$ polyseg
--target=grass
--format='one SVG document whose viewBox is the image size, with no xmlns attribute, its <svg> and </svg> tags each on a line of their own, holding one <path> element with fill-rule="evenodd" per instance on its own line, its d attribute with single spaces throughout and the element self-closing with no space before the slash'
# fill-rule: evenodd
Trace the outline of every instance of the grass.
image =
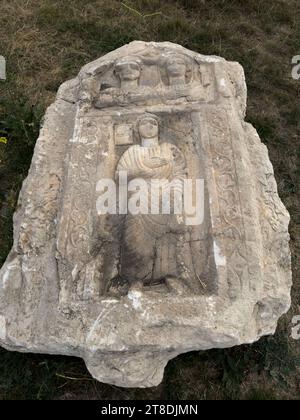
<svg viewBox="0 0 300 420">
<path fill-rule="evenodd" d="M 254 124 L 268 149 L 274 167 L 280 195 L 292 216 L 290 230 L 294 280 L 292 310 L 281 320 L 275 336 L 262 339 L 257 343 L 232 349 L 190 353 L 180 356 L 168 364 L 163 382 L 159 387 L 145 390 L 120 388 L 98 383 L 91 378 L 81 360 L 66 357 L 18 354 L 0 350 L 0 399 L 187 399 L 300 399 L 299 367 L 300 343 L 290 338 L 292 316 L 300 314 L 300 211 L 300 113 L 299 108 L 300 82 L 291 78 L 291 59 L 300 52 L 300 5 L 298 0 L 153 0 L 92 0 L 88 2 L 80 0 L 2 0 L 0 20 L 1 35 L 0 54 L 6 57 L 8 80 L 0 83 L 0 135 L 8 138 L 7 144 L 0 143 L 0 265 L 4 262 L 12 243 L 12 218 L 21 184 L 27 173 L 38 134 L 40 120 L 46 108 L 54 99 L 56 90 L 62 82 L 75 76 L 82 65 L 134 39 L 149 41 L 172 41 L 204 54 L 215 54 L 241 63 L 245 69 L 249 93 L 247 120 Z"/>
</svg>

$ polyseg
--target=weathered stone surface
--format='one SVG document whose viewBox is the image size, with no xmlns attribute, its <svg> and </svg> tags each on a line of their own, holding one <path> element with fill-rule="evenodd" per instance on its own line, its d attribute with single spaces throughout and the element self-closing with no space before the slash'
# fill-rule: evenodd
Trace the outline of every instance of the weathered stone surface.
<svg viewBox="0 0 300 420">
<path fill-rule="evenodd" d="M 246 88 L 242 66 L 217 57 L 200 55 L 175 44 L 133 42 L 85 66 L 77 78 L 61 85 L 55 102 L 47 111 L 28 176 L 23 186 L 14 220 L 14 245 L 0 273 L 0 344 L 7 349 L 30 352 L 72 355 L 83 358 L 92 375 L 101 381 L 127 387 L 145 387 L 160 384 L 166 362 L 180 353 L 200 349 L 220 348 L 254 342 L 264 335 L 274 333 L 278 319 L 290 306 L 291 277 L 288 226 L 289 216 L 278 196 L 273 170 L 266 148 L 251 125 L 244 122 L 246 107 Z M 185 179 L 204 180 L 204 217 L 201 223 L 187 222 L 191 214 L 100 214 L 97 205 L 102 192 L 99 181 L 106 179 L 116 180 L 125 171 L 130 181 L 140 177 L 149 186 L 152 179 L 178 181 L 177 188 L 182 198 Z M 136 190 L 128 195 L 128 201 L 137 195 Z"/>
</svg>

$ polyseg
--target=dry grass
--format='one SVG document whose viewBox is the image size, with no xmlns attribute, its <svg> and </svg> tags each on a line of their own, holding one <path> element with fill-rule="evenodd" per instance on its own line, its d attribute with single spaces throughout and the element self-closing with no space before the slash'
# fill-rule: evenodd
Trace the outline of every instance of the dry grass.
<svg viewBox="0 0 300 420">
<path fill-rule="evenodd" d="M 300 392 L 296 368 L 300 357 L 300 343 L 289 339 L 292 315 L 300 314 L 300 245 L 300 196 L 299 192 L 300 178 L 300 118 L 299 103 L 300 83 L 291 78 L 291 58 L 300 53 L 300 5 L 298 0 L 149 0 L 105 0 L 70 0 L 66 2 L 56 0 L 1 0 L 0 26 L 1 30 L 0 53 L 8 59 L 8 80 L 0 85 L 0 136 L 5 134 L 9 139 L 8 145 L 0 144 L 0 265 L 4 260 L 12 243 L 12 215 L 21 183 L 29 167 L 41 115 L 54 98 L 57 88 L 63 81 L 76 75 L 82 65 L 134 39 L 176 42 L 201 53 L 221 55 L 230 60 L 239 61 L 245 68 L 249 91 L 247 119 L 256 126 L 263 140 L 268 146 L 274 167 L 280 194 L 292 217 L 290 229 L 294 279 L 293 308 L 282 320 L 276 336 L 262 339 L 258 344 L 228 350 L 193 353 L 181 356 L 168 365 L 164 381 L 159 387 L 148 390 L 126 390 L 97 383 L 91 379 L 81 360 L 65 358 L 16 354 L 0 351 L 0 399 L 22 398 L 101 399 L 159 398 L 182 399 L 188 398 L 203 399 L 211 398 L 250 399 L 300 398 Z"/>
</svg>

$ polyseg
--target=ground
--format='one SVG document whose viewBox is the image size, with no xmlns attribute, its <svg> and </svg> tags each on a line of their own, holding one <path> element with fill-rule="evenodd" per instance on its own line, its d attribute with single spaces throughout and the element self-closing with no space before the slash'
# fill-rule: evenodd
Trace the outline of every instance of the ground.
<svg viewBox="0 0 300 420">
<path fill-rule="evenodd" d="M 9 140 L 0 144 L 0 266 L 4 261 L 12 244 L 12 218 L 21 184 L 27 173 L 38 134 L 40 121 L 46 108 L 54 99 L 56 90 L 62 82 L 75 76 L 83 65 L 132 40 L 157 41 L 172 41 L 203 54 L 224 56 L 227 60 L 238 61 L 244 66 L 248 87 L 248 103 L 247 118 L 258 130 L 263 142 L 267 145 L 274 168 L 280 195 L 291 215 L 290 229 L 293 270 L 293 304 L 289 313 L 282 318 L 275 336 L 263 338 L 257 343 L 231 349 L 189 353 L 180 356 L 168 364 L 163 382 L 159 387 L 148 389 L 124 389 L 99 383 L 92 379 L 81 360 L 73 358 L 11 353 L 0 349 L 0 399 L 253 399 L 300 399 L 300 342 L 291 338 L 292 318 L 300 313 L 300 191 L 300 82 L 291 77 L 292 57 L 300 54 L 300 0 L 123 0 L 57 1 L 53 0 L 1 0 L 0 29 L 0 55 L 6 56 L 8 80 L 0 83 L 0 136 Z"/>
</svg>

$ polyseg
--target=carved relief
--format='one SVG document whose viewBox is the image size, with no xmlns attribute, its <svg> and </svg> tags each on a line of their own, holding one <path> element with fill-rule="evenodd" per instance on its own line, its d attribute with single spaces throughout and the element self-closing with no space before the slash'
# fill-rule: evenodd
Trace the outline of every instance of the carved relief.
<svg viewBox="0 0 300 420">
<path fill-rule="evenodd" d="M 254 341 L 275 331 L 278 319 L 290 307 L 291 264 L 288 246 L 288 213 L 279 199 L 273 171 L 267 153 L 253 127 L 244 121 L 246 105 L 246 88 L 242 66 L 214 56 L 207 57 L 171 43 L 133 42 L 84 66 L 77 77 L 61 86 L 54 104 L 48 109 L 36 147 L 31 168 L 23 187 L 14 221 L 14 246 L 0 273 L 0 345 L 12 350 L 59 353 L 83 357 L 92 375 L 99 380 L 119 386 L 140 387 L 159 385 L 168 360 L 185 351 L 230 347 Z M 192 224 L 193 212 L 185 204 L 185 198 L 196 205 L 201 196 L 200 211 Z M 195 187 L 186 194 L 185 187 L 190 180 Z M 185 206 L 180 209 L 174 197 L 181 198 Z"/>
<path fill-rule="evenodd" d="M 238 297 L 246 283 L 245 276 L 247 276 L 247 256 L 245 244 L 245 234 L 239 194 L 239 189 L 236 171 L 234 154 L 232 146 L 231 132 L 226 122 L 226 111 L 220 109 L 217 111 L 211 111 L 208 116 L 208 124 L 210 133 L 211 149 L 215 171 L 215 177 L 218 196 L 220 207 L 220 218 L 222 233 L 222 237 L 218 240 L 226 242 L 224 249 L 226 253 L 228 290 L 229 296 L 234 299 Z"/>
<path fill-rule="evenodd" d="M 133 142 L 133 128 L 131 124 L 117 124 L 119 125 L 115 125 L 115 134 L 114 132 L 115 138 L 115 145 L 119 146 L 121 145 L 125 145 L 132 144 Z"/>
<path fill-rule="evenodd" d="M 177 253 L 177 241 L 183 240 L 184 236 L 189 231 L 182 218 L 182 221 L 176 214 L 128 214 L 125 219 L 122 237 L 120 271 L 120 276 L 111 287 L 117 287 L 117 282 L 142 287 L 156 285 L 166 286 L 172 289 L 176 282 L 182 283 L 178 286 L 182 289 L 189 287 L 180 276 L 180 264 Z M 157 187 L 157 193 L 161 201 L 165 189 L 169 187 L 169 182 L 176 180 L 176 194 L 183 194 L 183 180 L 186 176 L 186 162 L 184 156 L 178 148 L 170 143 L 159 143 L 159 128 L 157 119 L 153 116 L 143 116 L 138 123 L 138 131 L 140 136 L 141 144 L 130 147 L 122 156 L 117 166 L 117 178 L 120 172 L 125 172 L 129 179 L 141 178 L 147 182 L 149 194 L 146 202 L 151 206 L 151 197 L 156 196 L 151 182 L 155 180 L 162 183 Z M 173 213 L 174 209 L 170 208 Z"/>
</svg>

